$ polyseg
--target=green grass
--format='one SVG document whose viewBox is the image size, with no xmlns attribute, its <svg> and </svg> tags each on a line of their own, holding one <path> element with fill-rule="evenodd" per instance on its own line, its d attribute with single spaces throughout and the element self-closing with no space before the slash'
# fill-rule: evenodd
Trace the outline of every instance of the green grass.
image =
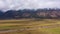
<svg viewBox="0 0 60 34">
<path fill-rule="evenodd" d="M 40 29 L 41 31 L 46 32 L 49 34 L 60 34 L 60 27 L 56 27 L 58 28 L 46 28 Z"/>
</svg>

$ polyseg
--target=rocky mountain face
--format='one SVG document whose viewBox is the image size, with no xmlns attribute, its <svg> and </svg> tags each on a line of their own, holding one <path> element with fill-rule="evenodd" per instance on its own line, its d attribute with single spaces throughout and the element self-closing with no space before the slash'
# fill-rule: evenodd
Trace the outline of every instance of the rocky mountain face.
<svg viewBox="0 0 60 34">
<path fill-rule="evenodd" d="M 50 18 L 54 19 L 52 18 L 56 19 L 54 18 L 60 18 L 60 9 L 58 10 L 52 10 L 54 9 L 50 10 L 48 10 L 42 9 L 44 10 L 40 9 L 34 10 L 25 9 L 23 10 L 17 10 L 19 11 L 13 10 L 9 10 L 6 12 L 0 11 L 0 19 L 14 19 L 27 18 L 47 18 L 52 19 Z"/>
</svg>

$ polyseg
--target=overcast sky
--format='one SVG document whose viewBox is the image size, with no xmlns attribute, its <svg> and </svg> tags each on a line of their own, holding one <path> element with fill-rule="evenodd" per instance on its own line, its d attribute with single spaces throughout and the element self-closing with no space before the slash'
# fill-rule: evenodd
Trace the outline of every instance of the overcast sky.
<svg viewBox="0 0 60 34">
<path fill-rule="evenodd" d="M 44 8 L 60 8 L 60 0 L 0 0 L 0 10 L 5 10 L 14 9 L 12 10 L 16 9 L 14 10 L 21 9 L 29 9 L 27 8 L 31 9 Z"/>
</svg>

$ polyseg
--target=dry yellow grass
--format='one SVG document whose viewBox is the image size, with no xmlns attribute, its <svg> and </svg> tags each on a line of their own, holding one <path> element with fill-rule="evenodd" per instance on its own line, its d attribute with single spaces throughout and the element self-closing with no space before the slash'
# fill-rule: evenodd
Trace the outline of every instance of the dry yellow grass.
<svg viewBox="0 0 60 34">
<path fill-rule="evenodd" d="M 16 31 L 10 32 L 0 33 L 1 34 L 60 34 L 60 20 L 54 19 L 46 19 L 40 20 L 28 19 L 23 19 L 21 20 L 0 20 L 0 31 L 11 30 L 18 30 Z M 21 30 L 22 29 L 24 30 Z"/>
</svg>

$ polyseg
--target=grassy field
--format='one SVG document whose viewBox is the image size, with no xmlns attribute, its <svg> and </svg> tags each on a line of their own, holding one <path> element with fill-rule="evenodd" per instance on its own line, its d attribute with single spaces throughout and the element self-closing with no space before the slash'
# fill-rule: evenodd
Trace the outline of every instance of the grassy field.
<svg viewBox="0 0 60 34">
<path fill-rule="evenodd" d="M 35 19 L 25 19 L 15 20 L 11 19 L 13 20 L 0 20 L 0 34 L 60 34 L 60 20 L 58 19 L 39 19 L 41 20 Z"/>
</svg>

